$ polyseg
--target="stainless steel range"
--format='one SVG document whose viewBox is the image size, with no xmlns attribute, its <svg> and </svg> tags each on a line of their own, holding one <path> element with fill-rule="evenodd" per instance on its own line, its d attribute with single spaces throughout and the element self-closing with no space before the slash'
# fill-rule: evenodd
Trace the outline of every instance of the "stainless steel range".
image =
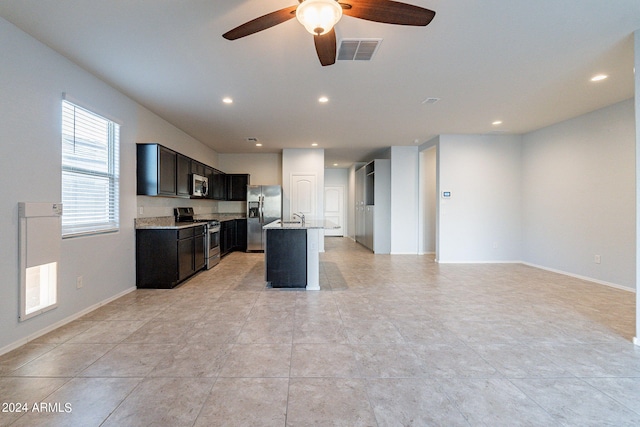
<svg viewBox="0 0 640 427">
<path fill-rule="evenodd" d="M 216 220 L 211 220 L 207 222 L 206 242 L 206 252 L 207 256 L 206 263 L 206 269 L 210 269 L 216 265 L 220 262 L 220 222 Z"/>
<path fill-rule="evenodd" d="M 174 209 L 175 219 L 176 223 L 205 223 L 206 231 L 205 248 L 206 264 L 206 269 L 210 269 L 219 263 L 220 259 L 220 221 L 213 219 L 206 219 L 194 218 L 194 211 L 192 207 L 179 207 Z"/>
</svg>

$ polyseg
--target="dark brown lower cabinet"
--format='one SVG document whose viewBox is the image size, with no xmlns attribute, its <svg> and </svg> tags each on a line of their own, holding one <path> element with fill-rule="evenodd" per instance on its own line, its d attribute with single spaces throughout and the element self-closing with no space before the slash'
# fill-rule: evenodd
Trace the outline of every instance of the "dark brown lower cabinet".
<svg viewBox="0 0 640 427">
<path fill-rule="evenodd" d="M 233 251 L 246 251 L 247 245 L 247 223 L 246 219 L 237 219 L 233 220 L 221 221 L 221 257 Z"/>
<path fill-rule="evenodd" d="M 197 226 L 178 229 L 136 229 L 136 287 L 141 288 L 172 288 L 202 269 L 205 265 L 205 228 L 202 224 Z"/>
<path fill-rule="evenodd" d="M 243 252 L 247 250 L 247 219 L 236 219 L 236 239 L 235 250 L 243 251 Z"/>
<path fill-rule="evenodd" d="M 306 229 L 267 229 L 265 256 L 266 280 L 270 283 L 273 288 L 302 288 L 306 287 L 307 281 L 307 233 Z"/>
</svg>

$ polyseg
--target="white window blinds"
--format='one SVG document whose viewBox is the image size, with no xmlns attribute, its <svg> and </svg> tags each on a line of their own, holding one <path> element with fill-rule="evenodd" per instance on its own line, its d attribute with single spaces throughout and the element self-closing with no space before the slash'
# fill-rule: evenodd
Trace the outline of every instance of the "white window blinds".
<svg viewBox="0 0 640 427">
<path fill-rule="evenodd" d="M 62 237 L 70 237 L 79 235 L 111 232 L 119 230 L 119 125 L 105 118 L 64 100 L 62 104 L 62 201 L 63 205 L 62 226 Z"/>
</svg>

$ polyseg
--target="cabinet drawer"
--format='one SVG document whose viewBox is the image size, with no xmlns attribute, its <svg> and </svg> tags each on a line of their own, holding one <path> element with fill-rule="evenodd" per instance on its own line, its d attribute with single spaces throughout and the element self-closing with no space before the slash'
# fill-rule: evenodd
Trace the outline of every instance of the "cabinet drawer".
<svg viewBox="0 0 640 427">
<path fill-rule="evenodd" d="M 189 238 L 194 236 L 194 227 L 190 227 L 178 230 L 178 240 Z"/>
</svg>

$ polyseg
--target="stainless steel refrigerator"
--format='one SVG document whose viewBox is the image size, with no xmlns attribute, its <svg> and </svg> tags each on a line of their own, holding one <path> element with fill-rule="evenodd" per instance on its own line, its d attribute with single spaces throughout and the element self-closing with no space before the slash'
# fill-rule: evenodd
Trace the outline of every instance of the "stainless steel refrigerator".
<svg viewBox="0 0 640 427">
<path fill-rule="evenodd" d="M 263 226 L 281 218 L 282 212 L 282 189 L 280 185 L 249 185 L 247 188 L 247 251 L 264 251 L 265 241 L 265 234 L 262 228 Z"/>
</svg>

